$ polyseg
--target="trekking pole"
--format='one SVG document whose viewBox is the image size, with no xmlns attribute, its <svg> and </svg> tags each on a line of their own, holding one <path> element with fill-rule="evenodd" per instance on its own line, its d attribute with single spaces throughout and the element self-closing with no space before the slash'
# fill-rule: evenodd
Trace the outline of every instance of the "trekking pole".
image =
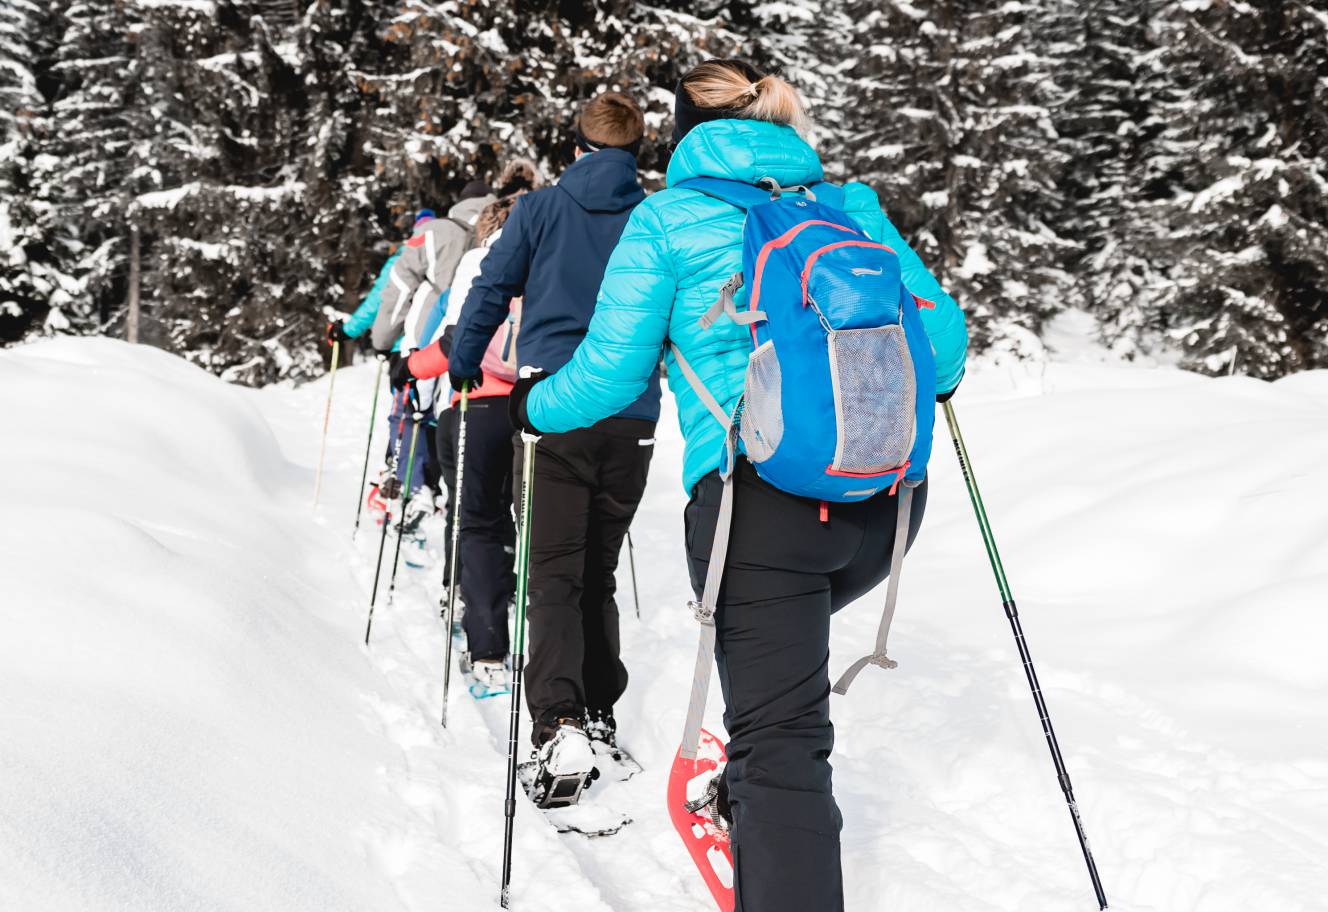
<svg viewBox="0 0 1328 912">
<path fill-rule="evenodd" d="M 353 540 L 357 535 L 360 523 L 364 499 L 364 490 L 367 479 L 367 472 L 370 459 L 378 398 L 386 358 L 380 354 L 377 359 L 378 365 L 374 384 L 368 435 L 362 471 L 362 476 L 357 499 L 357 508 L 353 536 Z"/>
<path fill-rule="evenodd" d="M 340 340 L 335 340 L 332 344 L 332 358 L 329 385 L 326 403 L 319 458 L 316 474 L 316 479 L 313 506 L 317 508 L 321 487 L 321 481 L 323 473 L 325 452 L 329 426 L 336 372 L 339 362 Z"/>
<path fill-rule="evenodd" d="M 412 496 L 413 469 L 419 430 L 424 418 L 423 413 L 417 410 L 412 414 L 412 435 L 408 454 L 407 469 L 403 486 L 401 512 L 398 527 L 398 536 L 394 552 L 394 557 L 386 605 L 392 605 L 400 557 L 407 508 Z"/>
<path fill-rule="evenodd" d="M 369 644 L 373 615 L 381 572 L 387 534 L 392 519 L 387 505 L 390 501 L 384 500 L 385 508 L 375 573 L 366 627 L 365 646 Z M 396 469 L 399 464 L 399 457 L 404 429 L 405 416 L 404 409 L 405 397 L 409 390 L 409 383 L 402 390 L 402 397 L 393 401 L 399 401 L 403 410 L 399 424 L 395 451 L 392 456 L 389 477 L 394 477 Z M 402 514 L 404 519 L 404 497 L 403 493 Z"/>
<path fill-rule="evenodd" d="M 533 493 L 533 470 L 536 444 L 539 438 L 523 432 L 521 436 L 523 444 L 523 465 L 521 491 L 520 521 L 516 559 L 518 571 L 515 606 L 516 610 L 513 655 L 513 683 L 510 716 L 506 794 L 504 807 L 505 819 L 504 850 L 500 903 L 503 909 L 509 908 L 517 776 L 517 759 L 521 695 L 525 657 L 525 619 L 528 588 L 531 504 Z"/>
<path fill-rule="evenodd" d="M 640 620 L 640 605 L 634 557 L 634 544 L 629 530 L 626 535 L 626 539 L 629 558 L 629 565 L 634 599 L 636 618 Z"/>
<path fill-rule="evenodd" d="M 987 553 L 1032 693 L 1044 734 L 1052 757 L 1061 789 L 1064 793 L 1100 910 L 1106 910 L 1108 905 L 1073 792 L 1069 777 L 1022 629 L 1015 602 L 1008 583 L 952 404 L 947 400 L 942 406 Z"/>
<path fill-rule="evenodd" d="M 441 720 L 442 727 L 446 728 L 452 655 L 452 626 L 454 621 L 459 572 L 459 542 L 461 527 L 461 506 L 466 448 L 466 428 L 470 385 L 467 381 L 463 386 L 460 395 L 455 481 L 453 495 L 455 501 L 452 505 L 453 520 L 450 548 L 450 573 L 445 620 L 446 643 Z"/>
</svg>

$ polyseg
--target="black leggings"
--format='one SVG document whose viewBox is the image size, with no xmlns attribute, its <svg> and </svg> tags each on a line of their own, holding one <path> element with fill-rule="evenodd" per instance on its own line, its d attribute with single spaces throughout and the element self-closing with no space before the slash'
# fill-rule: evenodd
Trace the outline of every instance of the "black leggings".
<svg viewBox="0 0 1328 912">
<path fill-rule="evenodd" d="M 787 494 L 762 481 L 748 462 L 740 459 L 736 473 L 732 535 L 716 616 L 716 659 L 726 708 L 724 720 L 730 738 L 725 778 L 734 820 L 732 835 L 737 912 L 835 912 L 843 909 L 839 832 L 842 820 L 833 796 L 829 758 L 834 739 L 829 710 L 829 631 L 831 614 L 870 591 L 887 576 L 895 534 L 897 498 L 883 493 L 864 502 L 828 505 L 828 522 L 821 522 L 819 502 Z M 722 490 L 717 472 L 700 480 L 684 515 L 692 585 L 699 597 L 706 576 Z M 914 492 L 909 542 L 914 541 L 926 507 L 926 482 Z"/>
</svg>

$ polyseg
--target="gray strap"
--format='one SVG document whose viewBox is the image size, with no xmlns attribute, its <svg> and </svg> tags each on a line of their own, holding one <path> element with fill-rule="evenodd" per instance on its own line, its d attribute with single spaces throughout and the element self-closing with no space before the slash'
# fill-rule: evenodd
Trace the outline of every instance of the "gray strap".
<svg viewBox="0 0 1328 912">
<path fill-rule="evenodd" d="M 832 690 L 841 695 L 845 694 L 859 673 L 870 663 L 886 669 L 893 669 L 898 665 L 886 655 L 889 631 L 895 612 L 901 571 L 906 551 L 911 514 L 912 487 L 905 485 L 900 489 L 897 507 L 897 520 L 886 601 L 877 634 L 874 652 L 857 660 L 841 677 Z"/>
<path fill-rule="evenodd" d="M 671 348 L 678 365 L 689 384 L 705 406 L 721 425 L 727 428 L 732 423 L 731 418 L 705 386 L 676 344 L 671 344 Z"/>
<path fill-rule="evenodd" d="M 705 584 L 700 602 L 692 601 L 689 605 L 701 626 L 696 664 L 680 754 L 685 759 L 692 760 L 696 757 L 713 665 L 716 635 L 715 626 L 715 613 L 730 541 L 733 509 L 733 482 L 731 474 L 724 477 L 722 494 Z"/>
<path fill-rule="evenodd" d="M 697 322 L 704 329 L 709 330 L 722 314 L 727 313 L 736 325 L 749 325 L 767 320 L 767 315 L 762 311 L 738 311 L 733 297 L 743 286 L 743 273 L 737 272 L 722 286 L 719 297 L 715 302 Z"/>
<path fill-rule="evenodd" d="M 699 325 L 704 329 L 708 330 L 719 318 L 726 311 L 726 304 L 724 292 L 722 289 L 721 294 L 706 312 L 698 321 Z"/>
</svg>

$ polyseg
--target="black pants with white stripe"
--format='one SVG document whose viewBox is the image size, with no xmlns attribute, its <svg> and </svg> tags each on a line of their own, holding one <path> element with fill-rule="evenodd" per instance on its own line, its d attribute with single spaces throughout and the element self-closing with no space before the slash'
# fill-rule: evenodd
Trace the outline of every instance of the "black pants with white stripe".
<svg viewBox="0 0 1328 912">
<path fill-rule="evenodd" d="M 843 822 L 832 792 L 830 757 L 835 737 L 830 718 L 829 634 L 831 614 L 869 592 L 887 577 L 895 535 L 897 498 L 885 493 L 859 503 L 829 505 L 823 522 L 820 502 L 787 494 L 762 481 L 750 464 L 741 458 L 736 471 L 732 534 L 716 617 L 716 657 L 729 737 L 725 783 L 733 816 L 732 842 L 736 872 L 736 912 L 836 912 L 843 909 L 839 830 Z M 722 492 L 719 473 L 711 473 L 698 483 L 685 513 L 691 581 L 698 598 L 704 587 Z M 926 509 L 926 482 L 914 491 L 909 538 L 911 546 Z M 866 641 L 844 663 L 872 650 L 874 626 Z M 880 611 L 881 604 L 863 604 L 858 609 Z"/>
<path fill-rule="evenodd" d="M 558 717 L 580 718 L 588 711 L 609 712 L 627 687 L 628 672 L 620 656 L 619 625 L 615 576 L 623 543 L 643 494 L 653 450 L 654 422 L 612 417 L 585 429 L 542 436 L 536 451 L 532 508 L 529 595 L 530 654 L 525 673 L 526 697 L 534 724 L 533 739 L 537 746 L 553 734 Z M 515 499 L 520 500 L 521 441 L 517 435 Z"/>
</svg>

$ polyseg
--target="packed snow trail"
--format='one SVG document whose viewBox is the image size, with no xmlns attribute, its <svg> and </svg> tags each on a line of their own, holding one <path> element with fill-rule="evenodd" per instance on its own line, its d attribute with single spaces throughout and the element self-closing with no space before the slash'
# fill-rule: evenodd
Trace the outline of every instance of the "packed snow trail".
<svg viewBox="0 0 1328 912">
<path fill-rule="evenodd" d="M 478 703 L 454 687 L 447 731 L 438 726 L 443 648 L 440 565 L 401 572 L 393 605 L 379 604 L 371 648 L 361 645 L 378 529 L 350 541 L 373 375 L 371 362 L 339 372 L 320 509 L 310 510 L 327 381 L 255 391 L 231 387 L 165 353 L 102 339 L 56 339 L 0 352 L 0 554 L 4 554 L 0 650 L 0 908 L 32 910 L 471 910 L 497 907 L 507 699 Z M 1083 356 L 1030 367 L 975 366 L 955 402 L 1113 909 L 1141 912 L 1321 911 L 1328 872 L 1328 617 L 1328 372 L 1306 373 L 1272 384 L 1109 364 Z M 834 698 L 836 789 L 843 812 L 848 910 L 1087 910 L 1095 905 L 948 440 L 937 440 L 927 520 L 904 576 L 892 645 L 898 671 L 866 670 L 848 698 Z M 695 642 L 682 544 L 681 444 L 668 396 L 646 500 L 634 526 L 643 620 L 633 618 L 625 560 L 620 585 L 625 659 L 634 678 L 619 708 L 622 741 L 647 768 L 613 796 L 636 822 L 610 839 L 558 836 L 524 800 L 518 808 L 513 908 L 535 910 L 709 910 L 711 901 L 664 814 L 664 780 L 680 735 Z M 871 643 L 883 589 L 835 618 L 832 675 Z M 712 693 L 707 727 L 722 730 L 718 692 Z"/>
</svg>

